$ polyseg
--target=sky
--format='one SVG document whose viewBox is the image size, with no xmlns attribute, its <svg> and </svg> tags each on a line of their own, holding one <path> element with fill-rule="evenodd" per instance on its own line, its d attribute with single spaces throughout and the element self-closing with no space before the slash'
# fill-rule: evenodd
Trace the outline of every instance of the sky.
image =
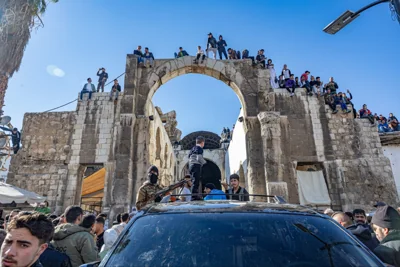
<svg viewBox="0 0 400 267">
<path fill-rule="evenodd" d="M 79 92 L 88 77 L 97 82 L 96 72 L 101 67 L 105 67 L 111 80 L 125 72 L 126 57 L 139 45 L 148 46 L 156 58 L 171 58 L 181 45 L 189 54 L 194 55 L 198 45 L 205 47 L 208 33 L 212 32 L 215 37 L 222 34 L 228 46 L 241 51 L 246 48 L 254 56 L 259 49 L 264 48 L 267 57 L 272 59 L 278 73 L 285 63 L 297 77 L 307 70 L 314 76 L 320 76 L 325 83 L 332 75 L 338 83 L 340 91 L 350 89 L 353 94 L 355 106 L 359 109 L 366 102 L 372 112 L 387 115 L 392 111 L 400 117 L 398 72 L 400 63 L 400 52 L 396 48 L 400 42 L 400 24 L 392 19 L 388 4 L 382 4 L 368 10 L 336 35 L 328 35 L 321 30 L 346 10 L 356 11 L 373 0 L 267 0 L 193 1 L 161 0 L 145 1 L 119 0 L 61 0 L 56 4 L 50 4 L 43 18 L 44 27 L 34 31 L 25 52 L 20 69 L 10 80 L 5 102 L 5 115 L 11 116 L 13 125 L 21 129 L 24 112 L 41 112 L 61 105 L 77 98 Z M 164 112 L 176 110 L 179 127 L 185 135 L 198 130 L 206 130 L 219 133 L 224 126 L 232 127 L 237 118 L 241 104 L 232 89 L 220 81 L 204 75 L 188 74 L 173 79 L 159 88 L 153 98 L 154 104 L 160 106 Z M 75 111 L 75 102 L 56 111 Z M 119 81 L 123 88 L 123 76 Z"/>
</svg>

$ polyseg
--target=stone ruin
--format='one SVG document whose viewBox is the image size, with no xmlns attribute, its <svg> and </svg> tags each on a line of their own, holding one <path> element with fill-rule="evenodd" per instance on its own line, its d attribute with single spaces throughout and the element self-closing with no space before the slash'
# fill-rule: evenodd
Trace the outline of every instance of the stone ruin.
<svg viewBox="0 0 400 267">
<path fill-rule="evenodd" d="M 160 107 L 155 107 L 160 117 L 162 122 L 164 123 L 164 127 L 168 135 L 170 142 L 173 144 L 180 141 L 182 133 L 177 127 L 178 123 L 176 119 L 176 111 L 171 111 L 164 114 L 161 109 Z"/>
<path fill-rule="evenodd" d="M 8 179 L 9 183 L 47 196 L 51 207 L 59 214 L 69 205 L 79 204 L 83 169 L 89 165 L 100 165 L 106 168 L 105 186 L 102 206 L 103 212 L 110 212 L 110 218 L 133 207 L 138 189 L 145 180 L 145 172 L 150 164 L 162 161 L 162 171 L 171 179 L 177 175 L 176 160 L 171 141 L 178 140 L 181 134 L 177 127 L 175 112 L 162 113 L 161 109 L 153 107 L 151 100 L 156 90 L 169 80 L 187 73 L 196 73 L 210 76 L 227 84 L 238 96 L 241 102 L 243 115 L 242 120 L 245 136 L 247 158 L 244 179 L 249 192 L 255 194 L 275 194 L 284 195 L 290 203 L 300 203 L 295 169 L 303 164 L 317 165 L 322 168 L 333 208 L 347 210 L 357 207 L 370 207 L 377 199 L 394 205 L 398 198 L 390 162 L 383 154 L 379 136 L 375 128 L 371 128 L 368 121 L 352 118 L 350 114 L 332 114 L 321 98 L 310 97 L 298 88 L 295 96 L 291 97 L 283 90 L 271 88 L 269 70 L 253 68 L 250 60 L 231 60 L 227 61 L 208 59 L 202 64 L 193 64 L 194 57 L 155 60 L 153 68 L 139 68 L 136 56 L 127 55 L 125 86 L 117 104 L 108 101 L 108 93 L 95 93 L 91 102 L 79 101 L 75 112 L 27 113 L 24 118 L 23 149 L 12 159 Z"/>
</svg>

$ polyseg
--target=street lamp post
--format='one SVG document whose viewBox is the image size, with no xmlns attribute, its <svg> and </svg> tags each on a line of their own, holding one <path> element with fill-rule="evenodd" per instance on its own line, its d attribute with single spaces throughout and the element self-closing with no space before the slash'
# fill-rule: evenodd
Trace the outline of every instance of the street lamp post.
<svg viewBox="0 0 400 267">
<path fill-rule="evenodd" d="M 389 2 L 394 6 L 395 11 L 399 17 L 400 12 L 400 0 L 378 0 L 366 6 L 355 12 L 353 12 L 349 10 L 346 11 L 340 16 L 324 28 L 323 31 L 329 34 L 335 34 L 355 19 L 364 11 L 372 7 L 382 3 Z"/>
</svg>

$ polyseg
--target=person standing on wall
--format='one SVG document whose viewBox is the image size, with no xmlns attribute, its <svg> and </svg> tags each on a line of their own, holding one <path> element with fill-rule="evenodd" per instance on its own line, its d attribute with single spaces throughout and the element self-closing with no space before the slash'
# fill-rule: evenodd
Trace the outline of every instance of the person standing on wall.
<svg viewBox="0 0 400 267">
<path fill-rule="evenodd" d="M 228 59 L 228 54 L 227 56 L 226 48 L 227 44 L 225 40 L 224 41 L 222 34 L 221 36 L 220 34 L 219 39 L 217 43 L 218 51 L 220 60 L 222 60 L 222 55 L 224 55 L 226 60 Z"/>
<path fill-rule="evenodd" d="M 98 84 L 97 88 L 97 92 L 99 92 L 101 87 L 101 92 L 104 92 L 104 87 L 106 82 L 108 78 L 108 73 L 107 73 L 105 68 L 100 68 L 97 73 L 97 76 L 99 76 Z"/>
<path fill-rule="evenodd" d="M 209 32 L 208 37 L 206 48 L 207 57 L 208 57 L 210 50 L 213 54 L 214 59 L 216 59 L 217 53 L 217 42 L 215 38 L 213 36 L 211 32 L 210 34 Z"/>
<path fill-rule="evenodd" d="M 206 161 L 203 157 L 203 148 L 205 144 L 205 140 L 203 136 L 198 136 L 196 139 L 196 144 L 191 150 L 189 154 L 189 172 L 191 176 L 194 180 L 192 191 L 193 197 L 192 195 L 192 200 L 198 200 L 202 198 L 198 195 L 199 191 L 199 184 L 201 177 L 201 173 L 202 167 L 205 163 L 206 165 Z"/>
</svg>

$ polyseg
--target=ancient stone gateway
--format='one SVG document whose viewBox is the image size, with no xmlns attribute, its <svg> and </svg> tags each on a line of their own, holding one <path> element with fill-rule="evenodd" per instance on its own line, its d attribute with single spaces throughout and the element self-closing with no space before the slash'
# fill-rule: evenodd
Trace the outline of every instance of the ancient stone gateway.
<svg viewBox="0 0 400 267">
<path fill-rule="evenodd" d="M 153 68 L 139 68 L 135 55 L 128 55 L 127 59 L 124 91 L 116 105 L 108 100 L 108 93 L 93 94 L 93 101 L 78 103 L 76 112 L 37 113 L 25 114 L 24 121 L 23 149 L 12 159 L 8 182 L 47 196 L 52 207 L 59 213 L 68 205 L 79 204 L 83 169 L 89 165 L 100 165 L 106 168 L 103 208 L 112 217 L 117 213 L 130 209 L 134 204 L 137 190 L 144 181 L 146 170 L 151 163 L 159 165 L 164 183 L 173 182 L 177 176 L 176 157 L 170 139 L 171 134 L 166 131 L 160 111 L 151 102 L 153 95 L 160 86 L 175 77 L 189 73 L 196 73 L 210 76 L 222 81 L 232 88 L 242 103 L 241 129 L 244 133 L 246 166 L 240 166 L 250 193 L 283 195 L 292 203 L 299 203 L 299 191 L 296 170 L 305 166 L 317 166 L 322 169 L 333 208 L 347 210 L 356 207 L 370 207 L 376 199 L 392 204 L 397 203 L 397 193 L 389 161 L 383 154 L 378 133 L 365 120 L 353 120 L 349 114 L 332 114 L 322 99 L 307 96 L 300 88 L 293 97 L 281 89 L 273 90 L 269 85 L 269 70 L 253 68 L 250 60 L 234 60 L 224 61 L 208 59 L 202 64 L 193 64 L 194 57 L 164 60 L 155 60 Z"/>
</svg>

